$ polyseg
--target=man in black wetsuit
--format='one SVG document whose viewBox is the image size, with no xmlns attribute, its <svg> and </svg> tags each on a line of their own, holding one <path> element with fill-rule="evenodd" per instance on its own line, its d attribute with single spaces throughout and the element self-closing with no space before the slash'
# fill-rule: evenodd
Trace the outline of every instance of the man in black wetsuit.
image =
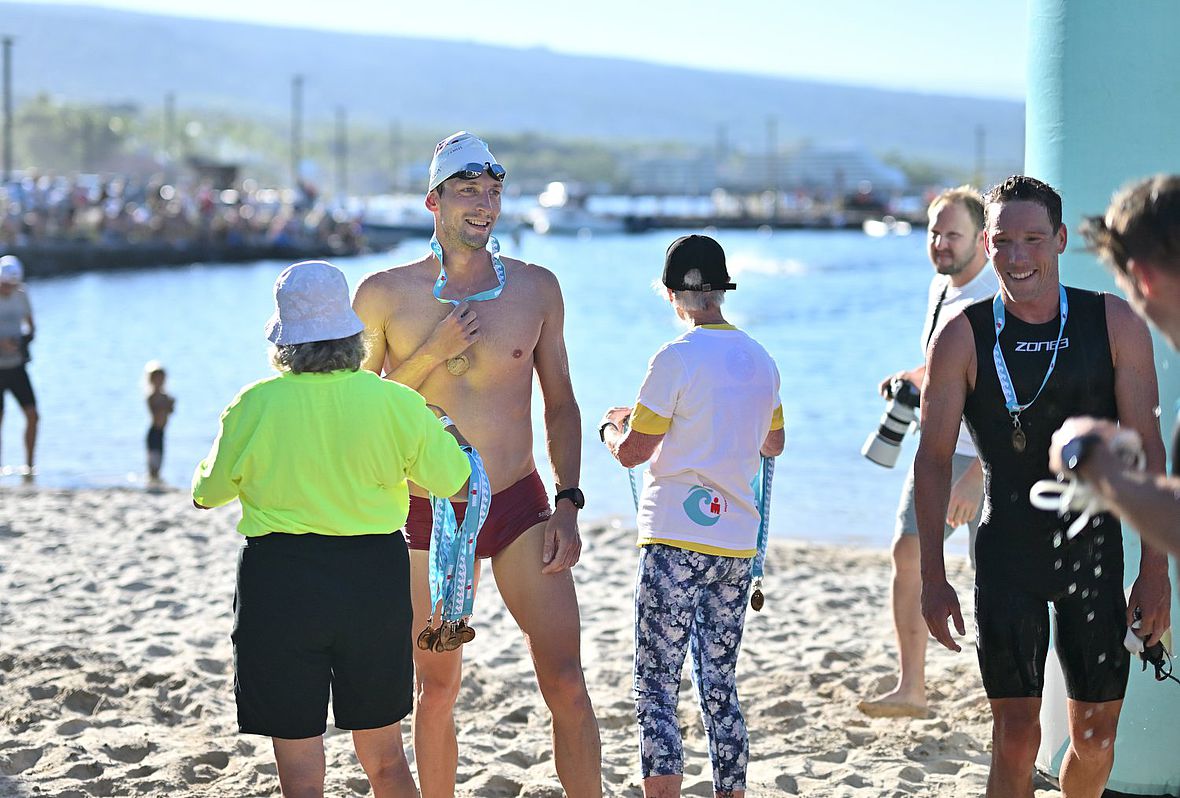
<svg viewBox="0 0 1180 798">
<path fill-rule="evenodd" d="M 1048 458 L 1051 435 L 1068 416 L 1082 414 L 1119 421 L 1142 436 L 1149 470 L 1161 471 L 1164 454 L 1154 413 L 1158 392 L 1149 333 L 1124 300 L 1105 294 L 1061 287 L 1057 260 L 1067 245 L 1060 198 L 1050 186 L 1029 177 L 1012 176 L 985 196 L 985 243 L 1001 286 L 996 299 L 969 306 L 936 335 L 929 351 L 924 387 L 924 428 L 915 462 L 916 503 L 921 553 L 923 615 L 934 638 L 951 650 L 960 651 L 947 626 L 951 617 L 960 636 L 965 632 L 957 596 L 946 579 L 942 546 L 952 458 L 960 416 L 965 417 L 985 470 L 985 509 L 976 544 L 976 610 L 978 661 L 993 715 L 993 749 L 987 796 L 1032 798 L 1032 768 L 1040 739 L 1039 714 L 1049 636 L 1049 603 L 1053 605 L 1057 629 L 1056 649 L 1066 678 L 1071 740 L 1060 774 L 1063 796 L 1100 796 L 1113 762 L 1113 743 L 1129 670 L 1129 657 L 1123 643 L 1133 607 L 1140 607 L 1144 633 L 1158 633 L 1167 626 L 1169 588 L 1166 556 L 1147 548 L 1128 602 L 1124 600 L 1121 532 L 1117 520 L 1103 514 L 1072 541 L 1064 533 L 1070 521 L 1030 507 L 1029 489 L 1036 480 L 1050 477 Z"/>
<path fill-rule="evenodd" d="M 1090 218 L 1083 231 L 1089 245 L 1112 270 L 1115 280 L 1138 315 L 1150 320 L 1162 333 L 1174 349 L 1180 349 L 1180 175 L 1159 175 L 1139 181 L 1116 194 L 1104 216 Z M 1074 474 L 1099 493 L 1109 506 L 1152 543 L 1180 556 L 1180 457 L 1180 423 L 1176 427 L 1173 440 L 1173 472 L 1170 477 L 1127 468 L 1106 443 L 1118 430 L 1114 424 L 1090 417 L 1070 418 L 1054 436 L 1049 461 L 1055 471 Z"/>
</svg>

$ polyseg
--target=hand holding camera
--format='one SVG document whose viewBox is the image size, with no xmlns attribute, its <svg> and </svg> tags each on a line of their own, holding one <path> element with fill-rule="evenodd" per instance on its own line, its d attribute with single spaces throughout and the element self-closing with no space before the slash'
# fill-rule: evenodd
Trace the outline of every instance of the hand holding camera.
<svg viewBox="0 0 1180 798">
<path fill-rule="evenodd" d="M 913 370 L 904 370 L 898 371 L 884 378 L 880 383 L 878 387 L 878 393 L 882 398 L 888 400 L 893 398 L 893 386 L 896 381 L 900 380 L 912 383 L 916 386 L 920 386 L 924 369 L 921 368 Z"/>
</svg>

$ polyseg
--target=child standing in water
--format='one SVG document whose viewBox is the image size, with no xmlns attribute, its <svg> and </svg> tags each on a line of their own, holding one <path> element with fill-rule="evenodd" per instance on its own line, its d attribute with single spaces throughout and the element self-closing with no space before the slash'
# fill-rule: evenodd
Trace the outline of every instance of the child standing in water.
<svg viewBox="0 0 1180 798">
<path fill-rule="evenodd" d="M 147 433 L 146 442 L 149 484 L 157 486 L 160 482 L 160 471 L 162 463 L 164 443 L 164 429 L 171 414 L 175 408 L 175 399 L 165 391 L 166 372 L 161 363 L 154 360 L 145 364 L 145 376 L 147 383 L 147 404 L 151 420 L 151 425 Z"/>
</svg>

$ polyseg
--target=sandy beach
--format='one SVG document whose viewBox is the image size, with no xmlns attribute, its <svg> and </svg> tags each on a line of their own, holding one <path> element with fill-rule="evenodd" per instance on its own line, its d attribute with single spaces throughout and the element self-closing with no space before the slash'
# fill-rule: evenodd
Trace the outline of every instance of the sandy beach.
<svg viewBox="0 0 1180 798">
<path fill-rule="evenodd" d="M 236 733 L 232 687 L 231 625 L 238 511 L 233 507 L 204 514 L 193 509 L 184 491 L 0 489 L 0 796 L 278 796 L 269 740 Z M 928 669 L 934 718 L 927 720 L 868 719 L 855 710 L 856 701 L 893 682 L 888 604 L 888 552 L 775 541 L 768 557 L 766 609 L 750 615 L 739 668 L 740 689 L 751 737 L 750 796 L 954 796 L 983 793 L 991 728 L 969 636 L 960 655 L 932 647 Z M 548 718 L 518 632 L 486 577 L 476 604 L 476 640 L 466 647 L 468 667 L 459 702 L 459 795 L 484 798 L 561 796 L 551 758 Z M 601 727 L 606 795 L 640 796 L 630 679 L 632 648 L 632 582 L 637 560 L 632 531 L 621 521 L 583 522 L 584 555 L 577 569 L 586 675 Z M 686 670 L 679 714 L 687 736 L 684 795 L 712 795 L 703 731 Z M 328 796 L 367 795 L 368 785 L 352 752 L 349 736 L 328 726 Z M 969 606 L 971 575 L 964 559 L 950 558 L 951 579 Z M 1039 782 L 1037 796 L 1060 795 Z"/>
</svg>

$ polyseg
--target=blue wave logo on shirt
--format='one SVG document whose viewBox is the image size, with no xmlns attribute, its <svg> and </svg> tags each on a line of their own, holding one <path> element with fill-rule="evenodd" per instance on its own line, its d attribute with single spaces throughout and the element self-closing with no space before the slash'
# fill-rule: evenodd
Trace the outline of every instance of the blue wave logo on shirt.
<svg viewBox="0 0 1180 798">
<path fill-rule="evenodd" d="M 719 521 L 721 516 L 727 509 L 727 502 L 716 492 L 704 486 L 696 485 L 689 492 L 683 504 L 683 508 L 689 520 L 700 526 L 713 526 Z"/>
</svg>

